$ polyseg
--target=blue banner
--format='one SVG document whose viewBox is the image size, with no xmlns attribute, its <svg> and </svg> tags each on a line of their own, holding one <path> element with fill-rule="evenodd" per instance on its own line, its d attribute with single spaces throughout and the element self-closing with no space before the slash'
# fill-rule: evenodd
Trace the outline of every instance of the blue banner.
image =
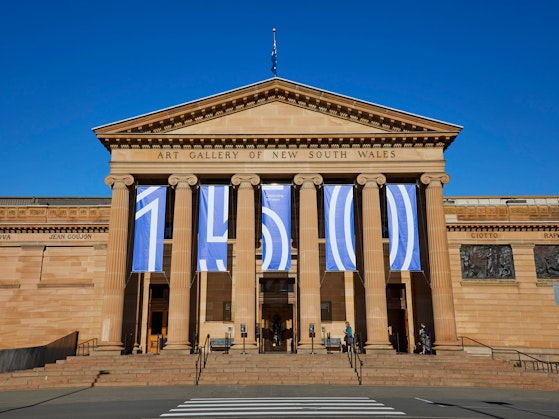
<svg viewBox="0 0 559 419">
<path fill-rule="evenodd" d="M 326 251 L 326 271 L 352 271 L 356 270 L 354 223 L 353 192 L 353 185 L 325 185 L 324 189 L 325 221 Z"/>
<path fill-rule="evenodd" d="M 290 185 L 262 185 L 262 237 L 263 241 L 262 268 L 263 271 L 287 271 L 291 269 L 291 189 Z"/>
<path fill-rule="evenodd" d="M 390 269 L 394 271 L 421 271 L 417 216 L 416 187 L 412 184 L 389 184 L 386 191 L 388 218 L 390 258 Z"/>
<path fill-rule="evenodd" d="M 134 240 L 132 272 L 161 272 L 163 269 L 163 253 L 164 237 L 166 194 L 167 187 L 163 186 L 139 186 L 137 189 L 135 219 Z"/>
<path fill-rule="evenodd" d="M 199 217 L 197 270 L 200 272 L 207 271 L 218 271 L 223 272 L 227 271 L 227 254 L 229 186 L 201 186 L 200 191 Z"/>
</svg>

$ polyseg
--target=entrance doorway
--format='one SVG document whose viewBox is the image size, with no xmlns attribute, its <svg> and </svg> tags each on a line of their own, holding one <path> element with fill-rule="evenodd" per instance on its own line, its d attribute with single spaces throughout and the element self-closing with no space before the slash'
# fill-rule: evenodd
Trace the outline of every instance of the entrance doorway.
<svg viewBox="0 0 559 419">
<path fill-rule="evenodd" d="M 169 289 L 168 285 L 150 284 L 148 322 L 147 345 L 147 351 L 150 353 L 159 353 L 166 343 L 168 327 L 168 315 Z"/>
<path fill-rule="evenodd" d="M 293 306 L 289 304 L 285 305 L 271 304 L 264 304 L 262 308 L 261 333 L 262 340 L 261 349 L 262 352 L 292 352 L 293 340 Z"/>
<path fill-rule="evenodd" d="M 294 352 L 294 345 L 293 338 L 296 334 L 296 328 L 293 320 L 294 316 L 295 299 L 294 292 L 294 279 L 290 278 L 260 278 L 259 310 L 260 336 L 259 351 L 265 353 L 284 352 Z"/>
<path fill-rule="evenodd" d="M 407 316 L 406 293 L 406 289 L 404 284 L 389 284 L 386 291 L 387 295 L 387 300 L 389 335 L 390 342 L 395 350 L 399 352 L 408 352 L 408 327 Z"/>
</svg>

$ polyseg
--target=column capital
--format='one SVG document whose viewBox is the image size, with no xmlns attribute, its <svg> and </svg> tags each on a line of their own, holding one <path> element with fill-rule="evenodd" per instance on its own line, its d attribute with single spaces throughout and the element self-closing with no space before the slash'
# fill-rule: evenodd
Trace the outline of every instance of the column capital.
<svg viewBox="0 0 559 419">
<path fill-rule="evenodd" d="M 168 183 L 172 186 L 178 189 L 187 188 L 191 187 L 197 184 L 198 180 L 197 176 L 190 174 L 171 174 L 168 179 Z"/>
<path fill-rule="evenodd" d="M 133 176 L 128 174 L 118 175 L 109 174 L 105 179 L 106 184 L 113 189 L 117 188 L 118 189 L 123 189 L 133 184 L 134 180 Z"/>
<path fill-rule="evenodd" d="M 310 174 L 304 173 L 303 174 L 299 174 L 295 175 L 294 179 L 294 183 L 297 185 L 302 185 L 307 182 L 311 182 L 316 186 L 320 186 L 323 182 L 323 178 L 320 174 L 308 173 Z"/>
<path fill-rule="evenodd" d="M 258 185 L 260 182 L 260 178 L 258 175 L 254 174 L 236 174 L 232 176 L 231 181 L 234 186 L 239 186 L 243 183 L 248 183 L 249 181 L 251 185 L 254 186 Z"/>
<path fill-rule="evenodd" d="M 374 186 L 378 187 L 385 184 L 386 182 L 386 176 L 382 174 L 361 173 L 363 174 L 358 175 L 356 179 L 358 184 L 365 186 L 367 186 L 371 184 L 375 184 L 371 186 Z"/>
<path fill-rule="evenodd" d="M 421 175 L 420 179 L 422 183 L 429 186 L 430 184 L 434 182 L 438 182 L 442 185 L 449 183 L 451 177 L 447 174 L 442 172 L 440 173 L 425 173 Z"/>
</svg>

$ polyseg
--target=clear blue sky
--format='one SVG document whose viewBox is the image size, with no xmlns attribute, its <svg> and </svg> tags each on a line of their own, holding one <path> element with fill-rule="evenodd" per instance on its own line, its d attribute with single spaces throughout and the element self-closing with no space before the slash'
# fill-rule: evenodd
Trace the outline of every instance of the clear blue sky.
<svg viewBox="0 0 559 419">
<path fill-rule="evenodd" d="M 1 196 L 111 196 L 103 180 L 109 171 L 109 155 L 92 132 L 92 128 L 272 78 L 270 67 L 273 28 L 277 28 L 278 56 L 278 76 L 299 83 L 463 126 L 463 131 L 447 151 L 447 170 L 452 180 L 445 188 L 445 196 L 486 196 L 557 195 L 559 140 L 555 125 L 559 120 L 559 2 L 553 0 L 522 2 L 500 0 L 438 1 L 237 1 L 190 2 L 186 1 L 5 1 L 1 9 L 0 42 Z"/>
</svg>

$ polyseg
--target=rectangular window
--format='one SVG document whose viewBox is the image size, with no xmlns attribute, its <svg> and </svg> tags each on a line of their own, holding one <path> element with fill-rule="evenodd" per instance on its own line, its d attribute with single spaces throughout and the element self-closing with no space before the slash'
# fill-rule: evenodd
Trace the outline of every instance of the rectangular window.
<svg viewBox="0 0 559 419">
<path fill-rule="evenodd" d="M 321 320 L 324 321 L 332 321 L 332 317 L 331 302 L 329 301 L 321 301 Z"/>
<path fill-rule="evenodd" d="M 512 249 L 510 245 L 462 245 L 460 251 L 462 274 L 462 278 L 467 279 L 514 279 L 515 275 Z"/>
<path fill-rule="evenodd" d="M 231 321 L 231 303 L 230 301 L 227 301 L 223 302 L 223 321 Z"/>
</svg>

